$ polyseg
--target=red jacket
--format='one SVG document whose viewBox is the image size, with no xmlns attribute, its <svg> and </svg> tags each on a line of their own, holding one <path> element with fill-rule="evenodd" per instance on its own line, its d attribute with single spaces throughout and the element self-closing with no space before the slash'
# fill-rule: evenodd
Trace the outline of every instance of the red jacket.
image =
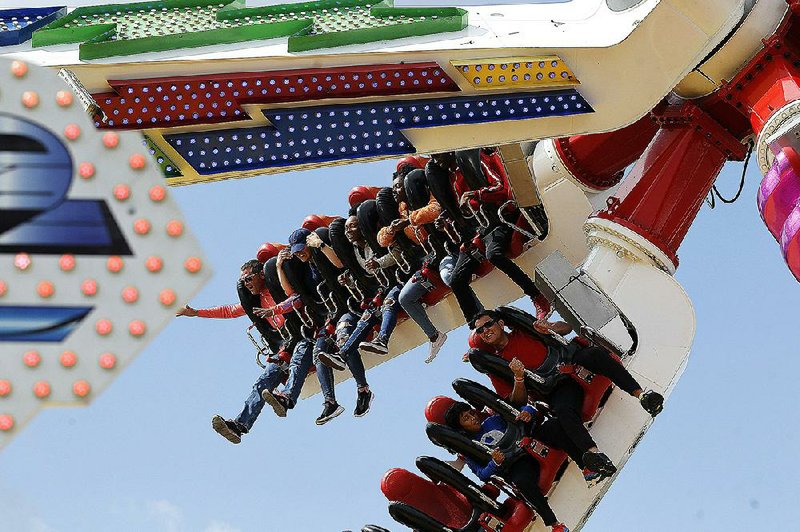
<svg viewBox="0 0 800 532">
<path fill-rule="evenodd" d="M 481 202 L 497 204 L 501 204 L 510 199 L 513 199 L 513 195 L 503 163 L 499 152 L 487 153 L 482 149 L 480 152 L 480 161 L 481 169 L 489 184 L 477 191 L 477 199 Z M 459 200 L 464 193 L 471 190 L 467 184 L 461 170 L 457 170 L 451 174 L 453 178 L 453 186 Z"/>
<path fill-rule="evenodd" d="M 297 309 L 302 308 L 303 305 L 298 294 L 292 294 L 287 299 L 277 305 L 269 292 L 265 287 L 259 294 L 262 308 L 274 310 L 274 316 L 265 319 L 271 326 L 277 330 L 284 326 L 285 319 L 282 315 Z M 240 317 L 246 314 L 245 310 L 239 302 L 238 304 L 220 306 L 204 309 L 197 309 L 198 317 L 211 318 L 227 319 Z"/>
</svg>

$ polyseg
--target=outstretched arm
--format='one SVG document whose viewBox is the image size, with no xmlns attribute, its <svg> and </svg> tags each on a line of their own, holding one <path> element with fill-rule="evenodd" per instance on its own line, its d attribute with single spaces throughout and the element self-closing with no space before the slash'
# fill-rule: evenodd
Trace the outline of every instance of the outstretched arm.
<svg viewBox="0 0 800 532">
<path fill-rule="evenodd" d="M 228 319 L 240 317 L 245 315 L 245 311 L 241 304 L 234 304 L 202 309 L 195 309 L 188 305 L 186 305 L 175 313 L 177 317 L 183 316 L 192 317 Z"/>
</svg>

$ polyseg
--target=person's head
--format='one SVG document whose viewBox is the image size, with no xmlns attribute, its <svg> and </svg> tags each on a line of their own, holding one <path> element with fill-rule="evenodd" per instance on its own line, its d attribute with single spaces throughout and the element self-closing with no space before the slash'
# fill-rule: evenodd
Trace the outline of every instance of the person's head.
<svg viewBox="0 0 800 532">
<path fill-rule="evenodd" d="M 486 344 L 494 346 L 501 344 L 506 338 L 506 334 L 504 328 L 504 323 L 499 314 L 492 310 L 483 310 L 476 315 L 469 323 L 469 328 L 475 331 Z"/>
<path fill-rule="evenodd" d="M 467 403 L 458 401 L 449 407 L 445 415 L 445 423 L 451 428 L 460 432 L 477 433 L 481 427 L 481 419 L 480 414 Z"/>
<path fill-rule="evenodd" d="M 395 201 L 399 203 L 406 200 L 405 185 L 405 173 L 402 174 L 398 172 L 394 174 L 392 184 L 392 195 Z"/>
<path fill-rule="evenodd" d="M 363 237 L 360 230 L 359 225 L 358 218 L 354 215 L 348 217 L 345 223 L 345 235 L 348 240 L 352 243 L 357 244 L 363 242 Z"/>
<path fill-rule="evenodd" d="M 424 169 L 425 164 L 425 160 L 423 158 L 415 156 L 409 156 L 402 159 L 397 163 L 395 175 L 405 176 L 411 171 L 415 169 Z"/>
<path fill-rule="evenodd" d="M 249 260 L 241 266 L 240 277 L 246 289 L 252 294 L 257 294 L 261 292 L 264 287 L 263 265 L 260 261 L 253 259 L 255 260 Z"/>
<path fill-rule="evenodd" d="M 311 233 L 312 232 L 305 228 L 301 228 L 294 231 L 290 236 L 288 241 L 292 255 L 304 262 L 308 261 L 311 255 L 310 251 L 307 245 L 306 240 Z"/>
</svg>

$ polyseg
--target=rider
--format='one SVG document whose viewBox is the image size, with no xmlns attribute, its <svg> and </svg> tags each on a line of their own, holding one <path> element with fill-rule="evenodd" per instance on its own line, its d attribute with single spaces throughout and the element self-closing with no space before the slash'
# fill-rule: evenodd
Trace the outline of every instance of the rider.
<svg viewBox="0 0 800 532">
<path fill-rule="evenodd" d="M 380 328 L 377 336 L 372 342 L 360 341 L 365 330 L 369 330 L 373 324 L 371 320 L 362 316 L 351 336 L 342 347 L 342 352 L 346 352 L 354 345 L 358 345 L 359 350 L 384 355 L 388 353 L 388 341 L 397 323 L 397 317 L 399 306 L 398 296 L 402 286 L 390 282 L 390 286 L 384 286 L 386 292 L 382 302 L 382 312 Z M 378 271 L 388 269 L 397 264 L 396 258 L 389 252 L 379 256 L 368 243 L 359 224 L 358 216 L 350 216 L 345 223 L 345 233 L 347 238 L 353 246 L 356 259 L 361 267 L 369 273 L 375 275 Z"/>
<path fill-rule="evenodd" d="M 403 287 L 398 297 L 400 304 L 409 316 L 423 331 L 429 339 L 429 353 L 425 363 L 431 363 L 447 339 L 446 333 L 440 332 L 428 317 L 420 300 L 434 287 L 424 273 L 432 268 L 437 268 L 445 253 L 441 246 L 431 246 L 433 242 L 428 230 L 442 211 L 438 201 L 428 192 L 425 198 L 420 198 L 420 204 L 412 209 L 406 193 L 407 176 L 424 182 L 424 163 L 417 158 L 409 157 L 398 162 L 398 171 L 394 174 L 392 186 L 392 196 L 398 207 L 399 217 L 389 225 L 380 229 L 376 240 L 381 246 L 390 247 L 401 234 L 416 244 L 422 244 L 429 249 L 434 248 L 425 261 L 422 268 L 413 274 Z"/>
<path fill-rule="evenodd" d="M 303 322 L 301 329 L 301 337 L 295 346 L 289 365 L 289 375 L 282 392 L 266 389 L 262 390 L 262 397 L 273 409 L 279 417 L 285 417 L 288 410 L 294 408 L 301 392 L 303 385 L 313 363 L 313 347 L 316 335 L 324 319 L 319 303 L 314 296 L 312 287 L 316 286 L 313 270 L 300 261 L 292 262 L 292 251 L 287 248 L 280 251 L 277 257 L 276 269 L 281 288 L 289 296 L 287 300 L 297 312 Z M 333 388 L 333 374 L 320 362 L 317 366 L 317 374 L 325 401 L 336 403 Z M 275 307 L 263 307 L 254 309 L 256 315 L 265 319 L 274 315 L 279 309 Z"/>
<path fill-rule="evenodd" d="M 514 230 L 501 220 L 497 212 L 499 207 L 514 197 L 498 150 L 483 148 L 478 153 L 478 166 L 483 177 L 488 183 L 478 187 L 470 186 L 465 175 L 469 170 L 463 162 L 459 163 L 455 153 L 449 152 L 433 155 L 432 162 L 425 167 L 430 179 L 441 179 L 446 173 L 458 198 L 460 208 L 468 207 L 477 212 L 485 205 L 488 225 L 481 227 L 477 233 L 485 244 L 485 253 L 488 260 L 517 284 L 533 301 L 537 309 L 537 317 L 544 317 L 550 312 L 550 305 L 534 284 L 533 280 L 512 260 L 506 254 L 512 239 Z M 466 243 L 465 248 L 459 255 L 451 280 L 451 285 L 454 289 L 468 285 L 479 263 L 469 249 L 471 243 Z M 467 321 L 472 320 L 480 309 L 472 300 L 465 298 L 457 298 Z M 514 223 L 518 217 L 517 212 L 504 214 L 504 218 Z"/>
<path fill-rule="evenodd" d="M 231 319 L 247 314 L 262 333 L 270 330 L 274 332 L 287 327 L 286 314 L 294 308 L 290 298 L 277 303 L 265 285 L 262 269 L 262 263 L 257 260 L 250 260 L 242 265 L 239 281 L 240 285 L 245 290 L 239 290 L 241 303 L 204 309 L 196 309 L 186 305 L 177 311 L 176 316 Z M 216 432 L 235 444 L 240 443 L 242 435 L 250 431 L 264 405 L 261 392 L 275 389 L 287 375 L 285 364 L 272 360 L 254 385 L 242 411 L 235 419 L 225 419 L 216 414 L 212 419 L 212 426 Z M 289 339 L 282 342 L 270 334 L 265 336 L 273 352 L 292 352 L 295 342 Z M 262 318 L 254 314 L 252 304 L 243 292 L 256 296 L 261 307 L 275 309 L 268 318 Z M 268 255 L 262 254 L 262 258 L 269 259 Z"/>
<path fill-rule="evenodd" d="M 468 325 L 498 356 L 507 361 L 517 358 L 530 370 L 535 373 L 545 360 L 548 352 L 547 337 L 554 333 L 562 336 L 572 331 L 570 325 L 561 321 L 553 323 L 539 319 L 534 326 L 537 335 L 520 328 L 512 328 L 510 333 L 506 332 L 505 323 L 500 314 L 491 310 L 483 310 Z M 549 404 L 567 435 L 583 451 L 583 463 L 593 471 L 613 473 L 615 468 L 607 456 L 599 452 L 596 444 L 583 423 L 581 412 L 584 395 L 583 389 L 573 378 L 562 379 L 542 400 Z M 655 391 L 644 391 L 634 378 L 621 363 L 613 358 L 608 351 L 599 347 L 583 347 L 571 342 L 573 363 L 599 375 L 605 376 L 621 389 L 638 399 L 643 408 L 654 418 L 663 408 L 663 397 Z M 489 375 L 493 385 L 499 396 L 508 397 L 511 404 L 524 404 L 528 399 L 527 391 L 523 388 L 513 388 L 504 380 L 494 375 Z"/>
<path fill-rule="evenodd" d="M 445 415 L 445 422 L 450 428 L 465 434 L 471 439 L 491 448 L 491 460 L 484 466 L 474 459 L 465 456 L 464 459 L 472 471 L 484 482 L 489 481 L 492 476 L 497 475 L 516 487 L 526 503 L 540 515 L 545 525 L 550 526 L 554 532 L 569 532 L 566 526 L 558 520 L 548 503 L 547 499 L 538 486 L 540 470 L 539 462 L 531 455 L 526 452 L 518 456 L 510 465 L 506 463 L 507 456 L 497 446 L 507 431 L 507 423 L 498 413 L 493 415 L 473 409 L 469 404 L 459 401 L 450 406 Z M 516 419 L 526 425 L 526 430 L 531 431 L 543 426 L 541 413 L 531 405 L 525 404 L 521 409 Z M 515 358 L 511 363 L 516 382 L 523 381 L 524 366 Z"/>
<path fill-rule="evenodd" d="M 319 360 L 317 371 L 325 371 L 333 379 L 330 361 L 330 352 L 340 348 L 356 327 L 358 316 L 349 311 L 347 304 L 348 295 L 346 289 L 339 284 L 338 279 L 343 272 L 343 264 L 331 246 L 327 227 L 322 227 L 313 232 L 303 228 L 297 230 L 290 236 L 289 241 L 293 255 L 302 262 L 311 264 L 312 269 L 316 270 L 324 283 L 335 310 L 329 311 L 325 327 L 321 330 L 314 347 L 315 358 Z M 352 348 L 341 357 L 351 372 L 357 385 L 357 399 L 354 413 L 355 417 L 362 417 L 368 412 L 374 396 L 367 382 L 365 369 L 358 349 Z M 326 399 L 323 411 L 317 421 L 319 425 L 339 415 L 343 410 L 331 392 L 331 397 Z M 339 369 L 345 369 L 343 365 Z"/>
</svg>

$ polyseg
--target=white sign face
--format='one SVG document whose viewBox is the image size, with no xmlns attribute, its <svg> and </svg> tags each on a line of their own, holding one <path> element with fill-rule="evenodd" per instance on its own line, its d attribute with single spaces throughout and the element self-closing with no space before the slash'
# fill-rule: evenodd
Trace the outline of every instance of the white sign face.
<svg viewBox="0 0 800 532">
<path fill-rule="evenodd" d="M 84 405 L 106 387 L 174 315 L 178 302 L 189 300 L 211 276 L 196 240 L 190 235 L 157 167 L 144 146 L 139 132 L 102 133 L 96 130 L 76 97 L 53 70 L 0 57 L 0 447 L 7 443 L 44 405 Z"/>
</svg>

